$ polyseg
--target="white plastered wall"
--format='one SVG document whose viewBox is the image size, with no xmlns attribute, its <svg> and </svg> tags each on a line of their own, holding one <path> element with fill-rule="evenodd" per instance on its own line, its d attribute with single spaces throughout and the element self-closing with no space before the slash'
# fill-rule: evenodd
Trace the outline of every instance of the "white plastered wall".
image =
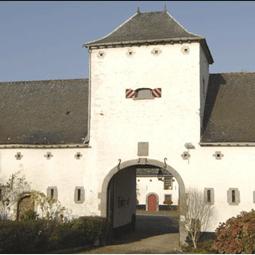
<svg viewBox="0 0 255 255">
<path fill-rule="evenodd" d="M 127 55 L 128 47 L 103 49 L 106 55 L 102 58 L 97 58 L 98 50 L 91 50 L 91 97 L 90 148 L 64 149 L 0 149 L 0 172 L 2 180 L 9 177 L 11 173 L 21 170 L 32 184 L 32 188 L 45 192 L 48 186 L 57 186 L 59 199 L 64 206 L 72 209 L 74 215 L 101 215 L 100 203 L 102 195 L 102 184 L 107 174 L 121 162 L 137 159 L 137 142 L 149 142 L 149 153 L 148 158 L 163 162 L 166 157 L 166 163 L 177 171 L 183 179 L 186 189 L 194 187 L 202 191 L 206 188 L 213 188 L 215 193 L 214 212 L 208 230 L 214 231 L 218 224 L 242 211 L 254 208 L 253 197 L 255 173 L 254 169 L 255 147 L 200 147 L 200 91 L 201 73 L 207 74 L 206 68 L 201 71 L 201 52 L 199 43 L 191 43 L 189 54 L 183 54 L 181 50 L 182 44 L 132 47 L 135 53 L 132 57 Z M 129 88 L 136 89 L 141 87 L 162 88 L 162 97 L 151 100 L 134 100 L 125 98 L 125 89 Z M 240 205 L 228 205 L 227 200 L 227 191 L 230 187 L 240 189 Z M 85 202 L 81 204 L 74 204 L 74 192 L 75 186 L 85 186 Z M 196 148 L 189 150 L 191 157 L 185 161 L 180 155 L 187 150 L 184 145 L 188 142 L 192 143 Z M 225 155 L 221 160 L 217 160 L 213 155 L 216 151 L 220 151 Z M 54 156 L 49 160 L 45 159 L 44 154 L 50 150 Z M 83 155 L 80 160 L 75 160 L 74 155 L 79 150 Z M 156 47 L 162 51 L 159 55 L 154 55 L 150 52 Z M 22 160 L 16 160 L 15 155 L 18 150 L 23 154 Z"/>
</svg>

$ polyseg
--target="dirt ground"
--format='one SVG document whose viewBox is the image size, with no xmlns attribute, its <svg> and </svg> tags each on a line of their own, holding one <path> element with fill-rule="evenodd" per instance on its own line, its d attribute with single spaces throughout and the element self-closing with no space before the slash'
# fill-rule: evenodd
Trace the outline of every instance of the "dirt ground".
<svg viewBox="0 0 255 255">
<path fill-rule="evenodd" d="M 112 244 L 102 247 L 92 249 L 88 251 L 84 251 L 79 253 L 106 254 L 118 254 L 123 253 L 127 254 L 142 253 L 179 253 L 179 244 L 178 221 L 178 213 L 171 211 L 163 211 L 154 213 L 150 213 L 142 211 L 137 211 L 136 226 L 136 230 L 133 232 L 128 234 L 124 234 L 115 239 Z"/>
</svg>

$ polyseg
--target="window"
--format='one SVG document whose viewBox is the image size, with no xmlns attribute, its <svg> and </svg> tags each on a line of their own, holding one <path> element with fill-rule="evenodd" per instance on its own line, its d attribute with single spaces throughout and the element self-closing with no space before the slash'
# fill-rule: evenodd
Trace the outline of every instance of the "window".
<svg viewBox="0 0 255 255">
<path fill-rule="evenodd" d="M 153 48 L 151 52 L 153 55 L 159 55 L 161 52 L 162 51 L 158 48 Z"/>
<path fill-rule="evenodd" d="M 54 199 L 55 200 L 59 199 L 58 198 L 57 187 L 55 186 L 51 186 L 47 188 L 47 197 L 52 200 Z"/>
<path fill-rule="evenodd" d="M 220 152 L 222 151 L 216 151 L 213 155 L 217 160 L 221 160 L 224 156 L 225 155 Z"/>
<path fill-rule="evenodd" d="M 170 194 L 165 194 L 164 198 L 164 202 L 162 203 L 170 205 L 172 204 L 172 195 Z"/>
<path fill-rule="evenodd" d="M 137 155 L 140 156 L 148 156 L 149 154 L 149 143 L 147 142 L 138 142 L 138 146 Z"/>
<path fill-rule="evenodd" d="M 212 188 L 205 188 L 204 191 L 204 199 L 207 204 L 214 204 L 214 189 Z"/>
<path fill-rule="evenodd" d="M 2 201 L 2 195 L 3 197 L 2 189 L 1 187 L 0 190 L 0 201 Z"/>
<path fill-rule="evenodd" d="M 52 156 L 53 158 L 53 156 L 51 152 L 47 152 L 44 156 L 45 158 L 49 160 L 49 158 L 50 160 Z"/>
<path fill-rule="evenodd" d="M 172 188 L 172 180 L 171 176 L 165 176 L 164 179 L 164 190 L 168 190 Z"/>
<path fill-rule="evenodd" d="M 232 203 L 236 203 L 236 194 L 235 190 L 231 190 L 231 197 Z"/>
<path fill-rule="evenodd" d="M 141 88 L 136 90 L 135 99 L 139 100 L 144 99 L 154 99 L 154 97 L 152 93 L 152 90 L 149 88 Z"/>
<path fill-rule="evenodd" d="M 84 187 L 80 186 L 76 186 L 78 187 L 75 187 L 74 199 L 75 203 L 83 203 L 85 199 L 85 192 Z"/>
<path fill-rule="evenodd" d="M 77 160 L 81 159 L 82 155 L 80 152 L 77 152 L 74 156 Z"/>
<path fill-rule="evenodd" d="M 17 160 L 21 160 L 23 156 L 21 153 L 22 152 L 17 152 L 15 156 L 15 157 Z"/>
<path fill-rule="evenodd" d="M 240 193 L 238 189 L 236 188 L 230 188 L 227 193 L 228 204 L 229 203 L 231 205 L 238 205 L 240 202 Z"/>
<path fill-rule="evenodd" d="M 211 203 L 211 190 L 207 190 L 207 202 L 210 203 Z"/>
</svg>

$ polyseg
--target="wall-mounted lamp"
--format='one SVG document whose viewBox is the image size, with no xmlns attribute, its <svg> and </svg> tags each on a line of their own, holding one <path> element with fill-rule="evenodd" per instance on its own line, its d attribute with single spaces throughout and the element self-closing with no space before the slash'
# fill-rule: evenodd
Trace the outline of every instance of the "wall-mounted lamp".
<svg viewBox="0 0 255 255">
<path fill-rule="evenodd" d="M 191 143 L 185 143 L 185 145 L 184 145 L 186 149 L 195 149 L 195 146 Z"/>
<path fill-rule="evenodd" d="M 119 162 L 117 166 L 118 170 L 120 170 L 121 159 L 118 159 L 118 163 Z"/>
</svg>

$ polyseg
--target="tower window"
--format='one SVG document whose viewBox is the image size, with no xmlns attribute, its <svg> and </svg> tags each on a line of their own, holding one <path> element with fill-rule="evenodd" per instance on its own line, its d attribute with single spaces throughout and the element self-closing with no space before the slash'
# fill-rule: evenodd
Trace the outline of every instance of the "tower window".
<svg viewBox="0 0 255 255">
<path fill-rule="evenodd" d="M 190 50 L 188 46 L 183 46 L 181 49 L 182 53 L 184 54 L 188 54 Z"/>
<path fill-rule="evenodd" d="M 152 90 L 149 88 L 140 88 L 142 89 L 137 89 L 136 92 L 135 99 L 139 100 L 142 99 L 154 99 L 154 97 L 152 93 Z"/>
</svg>

